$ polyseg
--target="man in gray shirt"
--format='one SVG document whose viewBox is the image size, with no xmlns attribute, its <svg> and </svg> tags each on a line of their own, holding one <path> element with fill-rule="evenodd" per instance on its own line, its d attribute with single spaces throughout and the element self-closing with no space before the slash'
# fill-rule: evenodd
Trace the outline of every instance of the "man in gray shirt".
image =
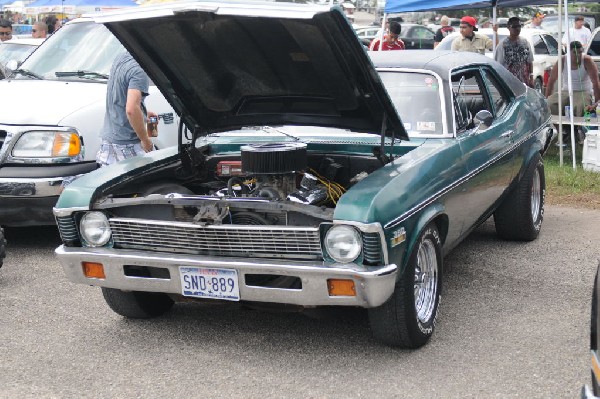
<svg viewBox="0 0 600 399">
<path fill-rule="evenodd" d="M 107 85 L 106 108 L 104 123 L 101 135 L 102 143 L 96 157 L 97 161 L 102 167 L 125 159 L 152 151 L 153 147 L 151 137 L 156 136 L 157 119 L 153 122 L 149 122 L 150 118 L 156 118 L 157 114 L 146 111 L 143 101 L 148 94 L 150 81 L 147 75 L 129 53 L 125 53 L 116 57 L 111 68 L 110 75 Z"/>
</svg>

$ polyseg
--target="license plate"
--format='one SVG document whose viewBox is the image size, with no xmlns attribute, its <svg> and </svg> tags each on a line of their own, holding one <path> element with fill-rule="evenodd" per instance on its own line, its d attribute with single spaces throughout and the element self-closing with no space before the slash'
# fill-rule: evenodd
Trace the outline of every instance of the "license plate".
<svg viewBox="0 0 600 399">
<path fill-rule="evenodd" d="M 190 297 L 219 299 L 233 301 L 239 301 L 239 289 L 237 271 L 230 269 L 203 268 L 197 267 L 188 267 L 180 266 L 180 274 L 182 290 L 182 295 Z"/>
</svg>

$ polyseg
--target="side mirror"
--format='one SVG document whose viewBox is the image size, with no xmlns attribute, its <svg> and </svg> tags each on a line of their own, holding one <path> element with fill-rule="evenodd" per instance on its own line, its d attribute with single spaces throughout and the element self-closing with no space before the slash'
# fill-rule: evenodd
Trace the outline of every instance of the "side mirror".
<svg viewBox="0 0 600 399">
<path fill-rule="evenodd" d="M 19 69 L 17 68 L 21 65 L 20 64 L 17 60 L 11 59 L 13 60 L 8 61 L 5 66 L 6 72 L 6 76 L 10 76 L 14 70 Z"/>
<path fill-rule="evenodd" d="M 493 121 L 493 116 L 490 111 L 486 110 L 481 110 L 474 116 L 474 121 L 477 127 L 477 130 L 484 130 L 488 129 L 491 125 Z"/>
</svg>

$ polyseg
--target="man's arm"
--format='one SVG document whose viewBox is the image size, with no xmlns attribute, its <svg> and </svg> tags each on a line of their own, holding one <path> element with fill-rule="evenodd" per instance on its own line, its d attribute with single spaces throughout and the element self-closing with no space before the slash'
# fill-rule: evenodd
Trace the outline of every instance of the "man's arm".
<svg viewBox="0 0 600 399">
<path fill-rule="evenodd" d="M 140 105 L 142 100 L 142 91 L 135 89 L 128 89 L 127 94 L 126 109 L 126 113 L 128 120 L 141 142 L 142 148 L 147 152 L 152 151 L 153 145 L 147 131 L 145 118 L 142 109 Z"/>
</svg>

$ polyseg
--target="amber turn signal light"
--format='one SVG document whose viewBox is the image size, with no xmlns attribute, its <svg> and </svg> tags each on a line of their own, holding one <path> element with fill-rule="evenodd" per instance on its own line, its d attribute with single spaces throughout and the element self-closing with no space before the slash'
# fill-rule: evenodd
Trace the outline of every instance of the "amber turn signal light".
<svg viewBox="0 0 600 399">
<path fill-rule="evenodd" d="M 92 278 L 105 279 L 105 274 L 103 264 L 99 263 L 89 262 L 82 262 L 82 266 L 84 275 L 89 278 Z"/>
<path fill-rule="evenodd" d="M 328 279 L 328 290 L 330 296 L 356 296 L 355 284 L 353 280 L 337 279 Z"/>
</svg>

